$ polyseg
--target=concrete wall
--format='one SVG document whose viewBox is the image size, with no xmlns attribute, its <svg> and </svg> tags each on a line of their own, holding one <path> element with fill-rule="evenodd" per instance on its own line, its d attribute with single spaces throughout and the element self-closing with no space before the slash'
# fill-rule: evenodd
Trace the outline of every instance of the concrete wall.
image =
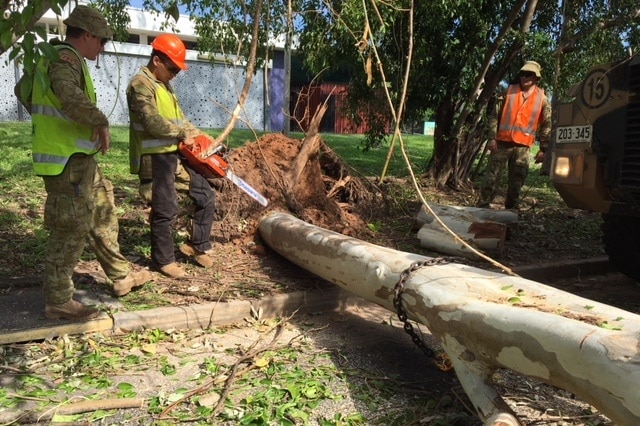
<svg viewBox="0 0 640 426">
<path fill-rule="evenodd" d="M 243 68 L 226 63 L 213 63 L 195 59 L 198 53 L 189 51 L 187 58 L 188 70 L 179 74 L 171 81 L 186 116 L 197 126 L 204 128 L 221 128 L 225 126 L 236 106 L 237 99 L 244 83 L 245 75 Z M 126 89 L 130 79 L 148 61 L 151 50 L 149 46 L 133 45 L 124 43 L 108 43 L 106 47 L 107 51 L 101 54 L 98 61 L 88 61 L 98 97 L 98 106 L 109 118 L 111 125 L 128 125 L 129 121 L 126 100 Z M 284 94 L 281 83 L 276 82 L 276 90 L 271 90 L 272 83 L 264 81 L 264 74 L 261 69 L 253 76 L 251 89 L 236 128 L 253 128 L 259 131 L 266 130 L 281 131 L 283 122 L 282 101 Z M 29 116 L 22 108 L 13 94 L 13 88 L 22 71 L 12 63 L 7 63 L 8 53 L 0 57 L 0 122 L 8 121 L 29 120 Z M 267 108 L 265 95 L 267 84 L 269 85 L 270 101 L 277 108 Z"/>
</svg>

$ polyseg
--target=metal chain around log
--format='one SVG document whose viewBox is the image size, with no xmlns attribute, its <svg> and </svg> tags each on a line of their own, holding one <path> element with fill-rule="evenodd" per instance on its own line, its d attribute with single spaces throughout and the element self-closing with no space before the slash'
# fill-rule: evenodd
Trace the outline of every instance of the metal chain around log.
<svg viewBox="0 0 640 426">
<path fill-rule="evenodd" d="M 408 268 L 401 272 L 400 277 L 394 288 L 394 297 L 393 304 L 397 312 L 397 316 L 403 323 L 403 327 L 405 331 L 411 338 L 414 344 L 420 348 L 429 358 L 433 358 L 436 365 L 439 369 L 446 372 L 452 370 L 452 364 L 450 359 L 445 352 L 436 353 L 434 349 L 430 348 L 418 334 L 409 320 L 406 312 L 402 304 L 401 296 L 406 282 L 414 271 L 426 266 L 432 266 L 450 263 L 451 259 L 447 258 L 439 257 L 412 263 Z"/>
</svg>

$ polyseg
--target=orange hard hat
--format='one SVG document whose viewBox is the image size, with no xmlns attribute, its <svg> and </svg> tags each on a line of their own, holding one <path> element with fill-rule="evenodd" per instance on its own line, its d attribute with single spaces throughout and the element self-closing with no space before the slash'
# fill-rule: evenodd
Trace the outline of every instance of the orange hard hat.
<svg viewBox="0 0 640 426">
<path fill-rule="evenodd" d="M 186 70 L 187 66 L 185 62 L 186 53 L 186 49 L 184 44 L 180 38 L 174 34 L 162 34 L 155 38 L 151 44 L 152 48 L 166 54 L 170 60 L 182 70 Z"/>
</svg>

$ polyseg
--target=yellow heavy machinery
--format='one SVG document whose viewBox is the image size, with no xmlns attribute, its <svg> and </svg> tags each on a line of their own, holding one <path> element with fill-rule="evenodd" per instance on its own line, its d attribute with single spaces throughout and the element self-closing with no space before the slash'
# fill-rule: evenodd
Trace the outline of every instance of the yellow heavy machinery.
<svg viewBox="0 0 640 426">
<path fill-rule="evenodd" d="M 572 101 L 559 103 L 554 110 L 553 144 L 551 170 L 551 181 L 569 207 L 603 213 L 603 241 L 605 250 L 612 264 L 622 272 L 640 281 L 640 55 L 636 54 L 624 60 L 591 68 L 582 82 L 576 85 L 571 92 Z"/>
</svg>

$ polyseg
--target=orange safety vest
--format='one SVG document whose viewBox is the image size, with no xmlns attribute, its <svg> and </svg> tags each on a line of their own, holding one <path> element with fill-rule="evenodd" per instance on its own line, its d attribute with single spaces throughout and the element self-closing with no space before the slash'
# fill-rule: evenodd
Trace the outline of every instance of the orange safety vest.
<svg viewBox="0 0 640 426">
<path fill-rule="evenodd" d="M 528 146 L 533 146 L 535 139 L 535 133 L 538 127 L 539 118 L 542 111 L 543 101 L 545 96 L 543 91 L 540 87 L 535 87 L 532 94 L 526 99 L 522 96 L 522 91 L 519 85 L 510 85 L 507 91 L 498 129 L 496 140 L 501 141 L 513 142 L 517 144 Z"/>
</svg>

